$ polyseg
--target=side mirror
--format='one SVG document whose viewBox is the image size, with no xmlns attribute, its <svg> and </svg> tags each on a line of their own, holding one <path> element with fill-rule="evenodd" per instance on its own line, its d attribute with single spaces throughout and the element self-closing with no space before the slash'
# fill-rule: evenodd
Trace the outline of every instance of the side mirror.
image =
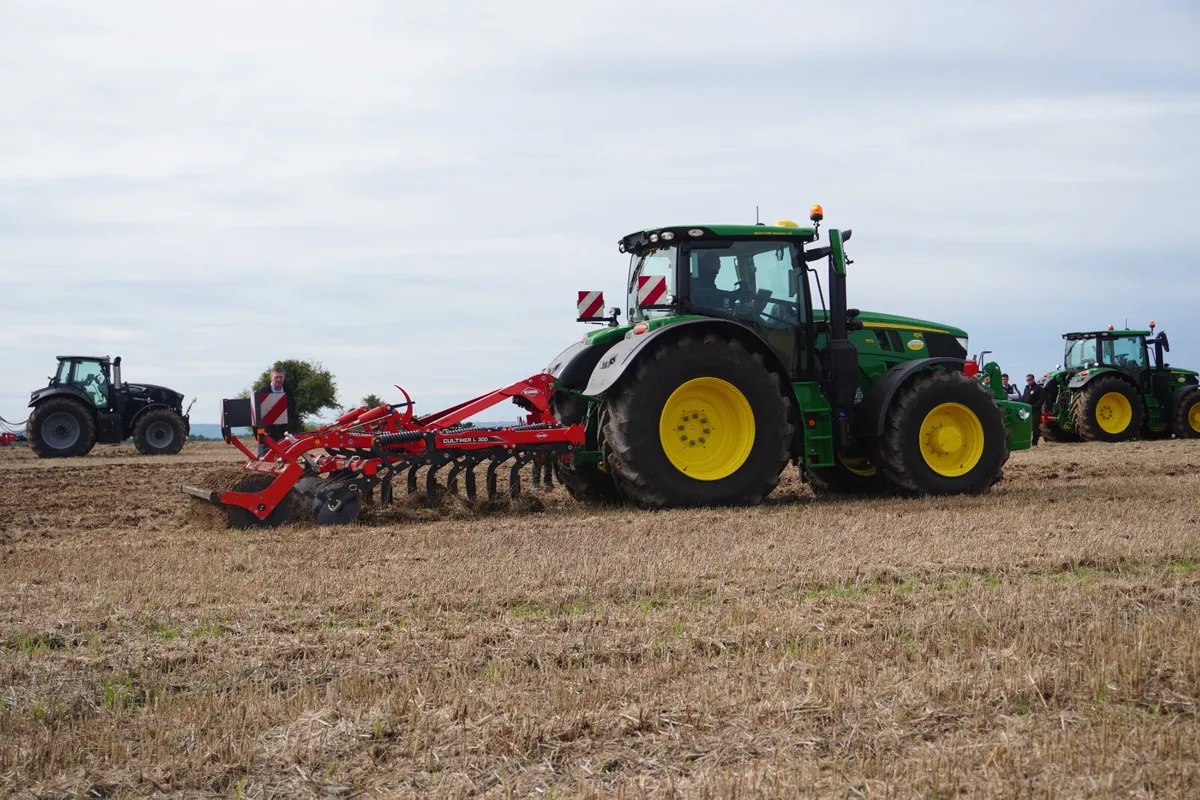
<svg viewBox="0 0 1200 800">
<path fill-rule="evenodd" d="M 847 242 L 850 240 L 852 233 L 852 229 L 846 229 L 841 231 L 841 239 L 843 243 Z"/>
<path fill-rule="evenodd" d="M 827 246 L 816 248 L 805 251 L 805 262 L 812 262 L 829 256 L 831 252 L 831 247 Z"/>
<path fill-rule="evenodd" d="M 1156 337 L 1156 342 L 1161 344 L 1162 348 L 1164 352 L 1169 352 L 1170 348 L 1169 343 L 1167 336 L 1164 332 L 1159 332 Z"/>
<path fill-rule="evenodd" d="M 860 309 L 854 308 L 848 308 L 846 311 L 846 315 L 847 319 L 852 319 L 856 317 L 861 313 Z"/>
</svg>

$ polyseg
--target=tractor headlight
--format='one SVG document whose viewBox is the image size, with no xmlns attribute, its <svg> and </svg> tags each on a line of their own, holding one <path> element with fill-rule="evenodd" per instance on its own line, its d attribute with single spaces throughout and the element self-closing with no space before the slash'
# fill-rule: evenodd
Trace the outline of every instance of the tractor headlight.
<svg viewBox="0 0 1200 800">
<path fill-rule="evenodd" d="M 649 237 L 649 241 L 653 243 L 654 242 L 658 242 L 659 238 L 658 234 L 654 233 L 656 234 L 651 234 Z"/>
<path fill-rule="evenodd" d="M 664 231 L 661 235 L 661 239 L 664 241 L 670 241 L 675 238 L 675 234 L 670 231 Z"/>
<path fill-rule="evenodd" d="M 956 341 L 962 348 L 964 352 L 968 352 L 968 337 L 956 337 Z"/>
<path fill-rule="evenodd" d="M 1017 412 L 1020 419 L 1024 421 L 1030 418 L 1031 414 L 1030 410 L 1020 409 Z"/>
</svg>

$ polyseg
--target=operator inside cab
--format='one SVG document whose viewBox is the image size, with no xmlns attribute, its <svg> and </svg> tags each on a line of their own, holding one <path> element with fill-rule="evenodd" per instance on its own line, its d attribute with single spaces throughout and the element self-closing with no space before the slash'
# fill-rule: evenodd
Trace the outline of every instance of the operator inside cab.
<svg viewBox="0 0 1200 800">
<path fill-rule="evenodd" d="M 716 288 L 716 280 L 721 268 L 720 258 L 718 252 L 706 251 L 696 252 L 696 273 L 692 280 L 691 291 L 691 300 L 694 305 L 712 308 L 720 308 L 724 306 L 724 300 L 726 293 Z"/>
</svg>

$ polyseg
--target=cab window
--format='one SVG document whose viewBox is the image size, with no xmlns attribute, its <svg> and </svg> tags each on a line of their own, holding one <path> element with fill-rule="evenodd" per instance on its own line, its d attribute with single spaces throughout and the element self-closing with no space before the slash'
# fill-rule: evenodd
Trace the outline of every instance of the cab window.
<svg viewBox="0 0 1200 800">
<path fill-rule="evenodd" d="M 692 304 L 701 308 L 718 310 L 766 327 L 789 328 L 804 323 L 802 283 L 791 278 L 795 260 L 795 247 L 790 244 L 751 242 L 734 242 L 724 247 L 691 249 L 688 260 Z"/>
<path fill-rule="evenodd" d="M 85 392 L 94 405 L 101 407 L 107 406 L 108 400 L 108 380 L 100 363 L 96 361 L 80 361 L 75 363 L 70 384 Z"/>
</svg>

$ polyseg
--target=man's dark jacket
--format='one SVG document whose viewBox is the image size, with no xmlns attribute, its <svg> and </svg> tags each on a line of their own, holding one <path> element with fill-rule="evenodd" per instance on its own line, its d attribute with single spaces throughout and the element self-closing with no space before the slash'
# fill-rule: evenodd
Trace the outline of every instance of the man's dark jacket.
<svg viewBox="0 0 1200 800">
<path fill-rule="evenodd" d="M 1021 402 L 1028 404 L 1036 411 L 1042 408 L 1043 400 L 1043 392 L 1042 387 L 1035 383 L 1031 385 L 1027 384 L 1021 396 Z"/>
<path fill-rule="evenodd" d="M 292 392 L 285 381 L 282 387 L 283 391 L 286 395 L 287 411 L 287 423 L 283 425 L 275 425 L 265 426 L 264 430 L 273 440 L 278 441 L 289 432 L 297 432 L 301 430 Z M 255 391 L 258 396 L 272 391 L 271 384 L 269 383 Z"/>
</svg>

